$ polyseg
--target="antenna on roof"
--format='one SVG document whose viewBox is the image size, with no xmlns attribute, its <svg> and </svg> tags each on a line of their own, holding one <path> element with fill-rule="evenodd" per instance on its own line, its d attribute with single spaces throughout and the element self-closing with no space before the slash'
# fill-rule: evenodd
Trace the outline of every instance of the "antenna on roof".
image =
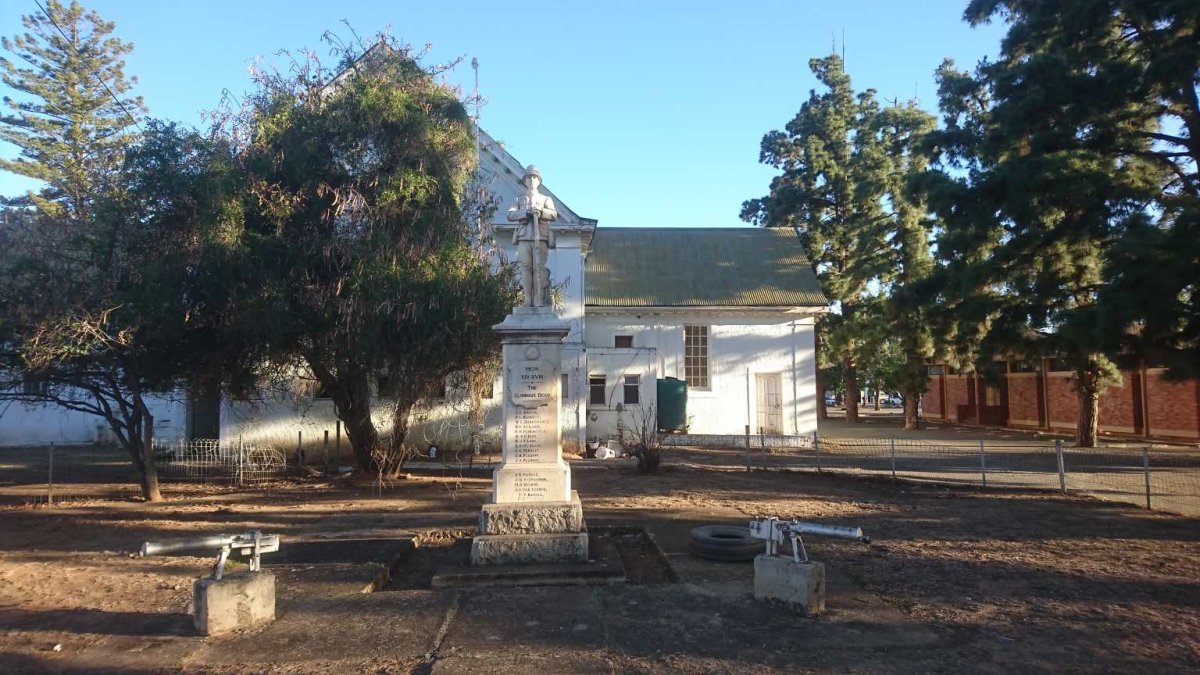
<svg viewBox="0 0 1200 675">
<path fill-rule="evenodd" d="M 479 136 L 480 130 L 479 126 L 480 116 L 479 81 L 479 63 L 477 57 L 473 57 L 471 61 L 471 66 L 474 73 L 474 86 L 473 99 L 475 108 L 475 112 L 473 118 L 475 129 L 475 136 L 477 163 L 480 159 Z"/>
</svg>

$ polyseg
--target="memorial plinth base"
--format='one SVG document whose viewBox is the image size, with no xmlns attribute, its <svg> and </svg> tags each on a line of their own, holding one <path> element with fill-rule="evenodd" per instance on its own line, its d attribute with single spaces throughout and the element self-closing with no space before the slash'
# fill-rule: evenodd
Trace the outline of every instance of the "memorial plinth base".
<svg viewBox="0 0 1200 675">
<path fill-rule="evenodd" d="M 479 534 L 486 535 L 531 534 L 557 534 L 585 532 L 582 505 L 577 493 L 572 492 L 569 501 L 554 501 L 507 503 L 487 503 L 483 505 L 479 520 Z"/>
<path fill-rule="evenodd" d="M 577 533 L 481 535 L 472 540 L 471 563 L 477 566 L 494 566 L 563 563 L 585 563 L 588 558 L 588 536 L 585 530 Z"/>
<path fill-rule="evenodd" d="M 553 502 L 485 503 L 480 514 L 479 535 L 472 540 L 471 565 L 513 565 L 559 563 L 582 563 L 588 561 L 588 537 L 581 504 L 577 494 L 572 492 L 570 501 Z"/>
</svg>

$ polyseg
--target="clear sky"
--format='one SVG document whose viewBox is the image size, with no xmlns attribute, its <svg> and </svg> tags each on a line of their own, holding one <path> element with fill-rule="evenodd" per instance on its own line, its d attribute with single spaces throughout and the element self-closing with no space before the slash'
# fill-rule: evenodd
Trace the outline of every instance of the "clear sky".
<svg viewBox="0 0 1200 675">
<path fill-rule="evenodd" d="M 766 194 L 774 170 L 758 164 L 758 146 L 764 132 L 784 126 L 816 85 L 806 62 L 845 45 L 847 68 L 856 89 L 875 88 L 882 100 L 917 98 L 929 111 L 937 108 L 933 71 L 948 56 L 964 67 L 997 52 L 1004 26 L 995 24 L 973 29 L 960 20 L 966 0 L 906 2 L 847 0 L 709 1 L 661 0 L 522 3 L 420 0 L 238 0 L 89 0 L 82 3 L 117 24 L 116 34 L 136 47 L 127 59 L 126 74 L 135 76 L 151 116 L 202 126 L 202 112 L 214 108 L 225 90 L 238 95 L 251 87 L 246 67 L 254 59 L 276 60 L 277 50 L 309 46 L 329 53 L 319 39 L 327 29 L 349 39 L 346 21 L 365 39 L 382 30 L 416 46 L 431 44 L 429 64 L 465 59 L 449 77 L 470 95 L 472 56 L 480 61 L 480 92 L 485 99 L 481 124 L 521 162 L 538 164 L 547 186 L 579 214 L 609 226 L 736 226 L 742 201 Z M 37 11 L 33 0 L 0 1 L 0 34 L 11 36 L 20 31 L 20 15 Z M 27 180 L 0 171 L 0 194 L 10 195 L 29 188 Z M 0 154 L 15 155 L 13 147 L 0 146 Z"/>
</svg>

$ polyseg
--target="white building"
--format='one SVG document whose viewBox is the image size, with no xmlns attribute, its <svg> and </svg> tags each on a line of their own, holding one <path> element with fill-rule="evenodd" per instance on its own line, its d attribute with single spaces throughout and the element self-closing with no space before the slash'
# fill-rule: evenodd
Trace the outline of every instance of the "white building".
<svg viewBox="0 0 1200 675">
<path fill-rule="evenodd" d="M 562 414 L 564 450 L 578 450 L 588 438 L 616 438 L 656 411 L 658 379 L 673 378 L 687 381 L 686 418 L 690 434 L 742 434 L 747 426 L 771 433 L 806 434 L 816 430 L 814 318 L 828 306 L 794 231 L 756 228 L 599 228 L 596 221 L 580 216 L 544 185 L 541 190 L 554 199 L 560 217 L 554 224 L 556 243 L 548 258 L 557 309 L 571 327 L 563 349 Z M 327 433 L 331 449 L 339 442 L 340 432 L 331 400 L 314 397 L 312 386 L 277 393 L 268 404 L 195 399 L 185 405 L 161 402 L 157 439 L 219 436 L 223 439 L 268 442 L 290 450 L 302 439 L 310 454 L 324 446 Z M 97 441 L 97 419 L 79 413 L 15 404 L 0 412 L 0 445 Z M 408 441 L 416 447 L 465 445 L 471 437 L 465 388 L 451 377 L 442 397 L 414 407 Z M 498 207 L 491 227 L 501 255 L 515 260 L 506 208 L 525 188 L 520 182 L 524 167 L 485 132 L 480 134 L 480 179 L 494 194 Z M 485 401 L 486 430 L 480 442 L 494 447 L 498 442 L 502 378 L 497 373 L 491 397 Z M 378 406 L 376 423 L 383 429 L 390 414 Z"/>
</svg>

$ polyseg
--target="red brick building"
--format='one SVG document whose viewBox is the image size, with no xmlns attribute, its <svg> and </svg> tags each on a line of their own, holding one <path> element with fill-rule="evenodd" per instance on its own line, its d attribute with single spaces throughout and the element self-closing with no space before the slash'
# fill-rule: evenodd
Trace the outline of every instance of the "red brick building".
<svg viewBox="0 0 1200 675">
<path fill-rule="evenodd" d="M 1059 370 L 1055 359 L 1045 359 L 1035 365 L 1014 361 L 996 361 L 993 377 L 959 373 L 945 364 L 929 365 L 929 391 L 922 396 L 922 414 L 926 419 L 964 424 L 1043 430 L 1070 433 L 1075 431 L 1078 414 L 1078 399 L 1072 384 L 1070 371 Z M 1122 385 L 1108 388 L 1100 398 L 1099 428 L 1101 433 L 1167 440 L 1200 441 L 1200 380 L 1168 381 L 1161 367 L 1122 371 Z"/>
</svg>

